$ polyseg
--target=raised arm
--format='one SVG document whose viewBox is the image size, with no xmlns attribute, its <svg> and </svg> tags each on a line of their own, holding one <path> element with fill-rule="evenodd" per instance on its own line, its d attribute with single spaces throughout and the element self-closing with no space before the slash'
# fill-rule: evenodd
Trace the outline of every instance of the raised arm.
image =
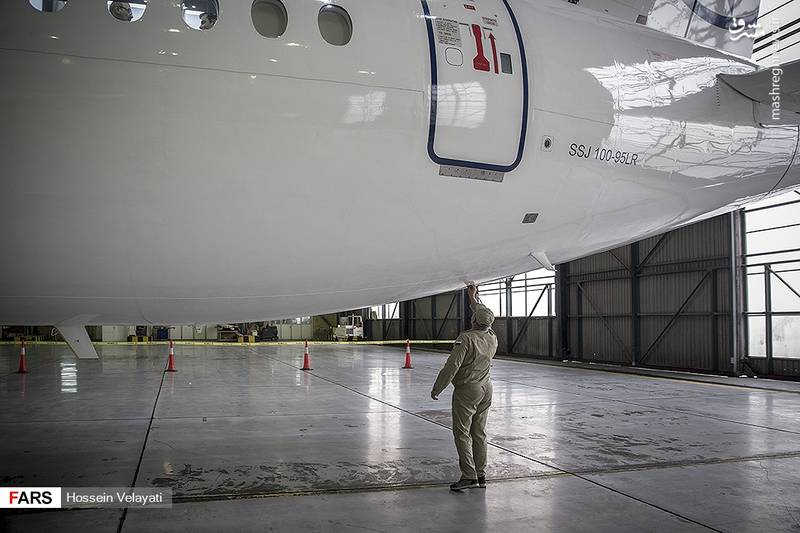
<svg viewBox="0 0 800 533">
<path fill-rule="evenodd" d="M 477 294 L 478 290 L 474 283 L 470 283 L 467 287 L 467 290 L 470 301 L 470 305 L 473 309 L 477 302 Z"/>
</svg>

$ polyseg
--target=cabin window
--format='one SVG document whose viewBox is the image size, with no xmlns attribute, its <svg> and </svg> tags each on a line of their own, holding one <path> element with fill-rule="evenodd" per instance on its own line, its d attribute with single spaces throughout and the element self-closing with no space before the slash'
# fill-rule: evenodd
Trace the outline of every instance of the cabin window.
<svg viewBox="0 0 800 533">
<path fill-rule="evenodd" d="M 184 21 L 190 28 L 203 31 L 211 29 L 217 23 L 219 8 L 217 0 L 181 0 L 182 16 Z"/>
<path fill-rule="evenodd" d="M 29 0 L 30 4 L 39 11 L 44 12 L 57 12 L 63 9 L 67 3 L 67 0 Z"/>
<path fill-rule="evenodd" d="M 251 9 L 251 16 L 254 27 L 259 34 L 268 38 L 277 38 L 284 34 L 287 28 L 288 22 L 288 16 L 284 4 L 279 0 L 254 0 Z"/>
<path fill-rule="evenodd" d="M 329 43 L 333 45 L 340 46 L 346 45 L 351 39 L 353 30 L 351 18 L 345 9 L 337 5 L 327 4 L 320 9 L 318 16 L 318 24 L 322 37 Z"/>
<path fill-rule="evenodd" d="M 117 20 L 125 22 L 135 22 L 139 20 L 143 17 L 147 4 L 147 0 L 120 1 L 114 0 L 109 0 L 107 3 L 107 8 L 110 14 Z"/>
</svg>

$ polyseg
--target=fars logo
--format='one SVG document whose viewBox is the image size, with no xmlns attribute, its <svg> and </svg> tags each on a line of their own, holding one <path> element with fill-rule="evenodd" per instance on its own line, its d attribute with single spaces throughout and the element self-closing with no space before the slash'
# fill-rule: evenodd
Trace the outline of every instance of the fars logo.
<svg viewBox="0 0 800 533">
<path fill-rule="evenodd" d="M 57 508 L 61 508 L 61 487 L 0 487 L 0 508 L 12 509 Z"/>
</svg>

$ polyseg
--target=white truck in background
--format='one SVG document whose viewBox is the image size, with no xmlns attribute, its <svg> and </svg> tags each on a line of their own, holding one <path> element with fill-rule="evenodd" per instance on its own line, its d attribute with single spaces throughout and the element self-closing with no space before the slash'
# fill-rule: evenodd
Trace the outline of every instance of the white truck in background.
<svg viewBox="0 0 800 533">
<path fill-rule="evenodd" d="M 339 324 L 333 330 L 333 338 L 335 341 L 344 340 L 350 341 L 355 340 L 363 340 L 364 336 L 363 319 L 361 315 L 351 315 L 339 318 Z"/>
</svg>

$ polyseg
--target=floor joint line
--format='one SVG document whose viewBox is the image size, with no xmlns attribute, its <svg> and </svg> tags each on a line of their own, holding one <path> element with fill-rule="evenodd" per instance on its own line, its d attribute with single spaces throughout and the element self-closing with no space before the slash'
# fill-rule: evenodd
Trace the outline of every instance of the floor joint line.
<svg viewBox="0 0 800 533">
<path fill-rule="evenodd" d="M 626 400 L 615 398 L 607 398 L 586 393 L 585 396 L 593 399 L 585 402 L 572 402 L 575 403 L 590 403 L 594 401 L 613 402 L 617 402 L 644 408 L 666 411 L 737 424 L 764 429 L 800 435 L 800 432 L 796 431 L 773 427 L 766 426 L 728 419 L 706 414 L 689 411 L 682 411 L 677 409 L 659 406 L 646 405 L 636 402 L 690 398 L 694 399 L 699 398 L 711 397 L 718 398 L 714 395 L 704 395 L 700 394 L 687 396 L 663 396 L 646 399 Z M 583 396 L 583 394 L 549 388 L 531 384 L 499 378 L 499 381 L 516 384 L 527 387 L 567 394 L 571 394 Z"/>
<path fill-rule="evenodd" d="M 723 533 L 722 531 L 678 513 L 613 488 L 588 478 L 584 475 L 549 464 L 492 442 L 488 442 L 489 445 L 517 456 L 559 472 L 565 475 L 572 476 L 591 484 L 610 491 L 666 513 L 708 529 L 717 533 Z M 314 371 L 307 371 L 308 374 L 370 399 L 393 407 L 398 410 L 452 431 L 451 427 L 385 401 L 374 397 L 328 378 L 314 373 Z M 301 368 L 277 358 L 262 354 L 268 358 L 301 371 Z M 249 348 L 257 353 L 255 349 Z"/>
<path fill-rule="evenodd" d="M 581 366 L 563 364 L 554 360 L 534 360 L 504 355 L 495 357 L 496 359 L 515 363 L 530 364 L 547 367 L 586 371 L 591 372 L 600 372 L 633 376 L 663 380 L 670 380 L 734 388 L 771 392 L 795 394 L 800 394 L 800 390 L 777 389 L 764 386 L 739 383 L 725 383 L 704 379 L 702 375 L 696 377 L 689 374 L 676 373 L 676 375 L 659 375 L 655 373 L 643 372 L 635 372 L 633 367 L 620 366 L 614 369 L 612 365 L 601 363 L 591 368 L 584 366 L 588 363 L 578 362 Z M 794 380 L 773 380 L 779 383 L 796 383 Z M 641 367 L 646 370 L 658 371 L 660 369 Z M 709 377 L 726 377 L 715 374 L 709 374 Z"/>
<path fill-rule="evenodd" d="M 166 375 L 167 369 L 166 362 L 164 369 L 162 372 L 160 383 L 153 405 L 151 414 L 136 467 L 130 488 L 134 489 L 137 481 L 149 437 L 155 416 L 155 414 Z M 121 533 L 122 532 L 128 511 L 128 507 L 126 507 L 122 510 L 117 529 L 117 533 Z"/>
<path fill-rule="evenodd" d="M 689 411 L 682 411 L 677 409 L 664 407 L 657 407 L 640 404 L 629 400 L 614 400 L 616 402 L 643 408 L 653 409 L 704 418 L 751 427 L 767 430 L 782 432 L 795 435 L 800 435 L 800 432 L 791 430 L 766 426 L 723 418 L 717 417 L 711 415 Z"/>
</svg>

